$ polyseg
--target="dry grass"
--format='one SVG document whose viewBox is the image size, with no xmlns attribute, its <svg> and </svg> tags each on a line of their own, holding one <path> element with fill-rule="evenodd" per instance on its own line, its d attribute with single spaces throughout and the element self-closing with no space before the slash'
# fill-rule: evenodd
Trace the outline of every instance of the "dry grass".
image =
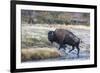
<svg viewBox="0 0 100 73">
<path fill-rule="evenodd" d="M 24 61 L 35 60 L 33 61 L 38 60 L 51 58 L 56 58 L 60 56 L 61 56 L 61 54 L 58 50 L 49 48 L 38 48 L 32 49 L 34 48 L 30 48 L 28 49 L 22 49 L 21 52 L 21 60 Z"/>
<path fill-rule="evenodd" d="M 49 26 L 52 30 L 52 28 L 55 29 L 53 28 L 60 29 L 58 28 L 63 29 L 68 29 L 72 28 L 77 29 L 82 29 L 89 30 L 90 28 L 90 26 L 78 25 L 61 25 L 57 24 L 59 25 L 54 24 Z"/>
</svg>

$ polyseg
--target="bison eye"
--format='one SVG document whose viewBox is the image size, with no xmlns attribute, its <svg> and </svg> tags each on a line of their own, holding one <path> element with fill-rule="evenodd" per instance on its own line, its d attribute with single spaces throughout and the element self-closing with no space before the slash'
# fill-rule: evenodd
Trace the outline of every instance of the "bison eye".
<svg viewBox="0 0 100 73">
<path fill-rule="evenodd" d="M 54 31 L 49 31 L 48 34 L 49 35 L 53 36 L 54 35 Z"/>
</svg>

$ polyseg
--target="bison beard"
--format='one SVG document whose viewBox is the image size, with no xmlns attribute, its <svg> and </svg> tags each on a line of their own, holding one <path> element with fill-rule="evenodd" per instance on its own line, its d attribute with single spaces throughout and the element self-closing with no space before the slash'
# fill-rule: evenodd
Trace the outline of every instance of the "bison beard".
<svg viewBox="0 0 100 73">
<path fill-rule="evenodd" d="M 66 48 L 66 44 L 70 45 L 71 47 L 72 45 L 72 49 L 68 52 L 70 52 L 75 49 L 76 46 L 77 50 L 77 55 L 79 58 L 80 47 L 79 49 L 80 39 L 71 32 L 67 30 L 63 29 L 57 29 L 54 31 L 49 31 L 48 34 L 48 39 L 51 43 L 55 42 L 59 44 L 60 48 L 59 46 L 59 50 L 62 48 L 66 49 L 64 48 Z"/>
</svg>

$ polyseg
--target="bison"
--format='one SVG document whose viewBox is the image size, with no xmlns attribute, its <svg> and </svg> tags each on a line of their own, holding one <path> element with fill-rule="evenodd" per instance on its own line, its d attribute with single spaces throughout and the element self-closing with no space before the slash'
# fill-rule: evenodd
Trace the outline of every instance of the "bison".
<svg viewBox="0 0 100 73">
<path fill-rule="evenodd" d="M 62 48 L 65 49 L 67 47 L 66 44 L 72 46 L 72 49 L 68 51 L 70 52 L 75 49 L 76 46 L 77 50 L 77 55 L 79 58 L 80 47 L 79 49 L 80 39 L 78 37 L 68 30 L 62 29 L 57 29 L 54 31 L 49 31 L 48 34 L 48 39 L 51 43 L 55 42 L 59 44 L 59 51 L 61 47 Z"/>
</svg>

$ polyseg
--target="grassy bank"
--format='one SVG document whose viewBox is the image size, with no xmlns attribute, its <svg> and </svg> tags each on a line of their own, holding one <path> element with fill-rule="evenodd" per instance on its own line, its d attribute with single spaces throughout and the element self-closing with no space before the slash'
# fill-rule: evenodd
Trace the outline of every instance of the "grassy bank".
<svg viewBox="0 0 100 73">
<path fill-rule="evenodd" d="M 56 58 L 61 56 L 60 52 L 58 50 L 51 48 L 38 48 L 32 49 L 34 48 L 27 48 L 29 49 L 26 48 L 24 49 L 22 49 L 21 52 L 21 59 L 22 63 L 24 61 L 30 61 L 28 60 L 32 61 L 31 60 L 33 61 L 45 59 Z"/>
</svg>

